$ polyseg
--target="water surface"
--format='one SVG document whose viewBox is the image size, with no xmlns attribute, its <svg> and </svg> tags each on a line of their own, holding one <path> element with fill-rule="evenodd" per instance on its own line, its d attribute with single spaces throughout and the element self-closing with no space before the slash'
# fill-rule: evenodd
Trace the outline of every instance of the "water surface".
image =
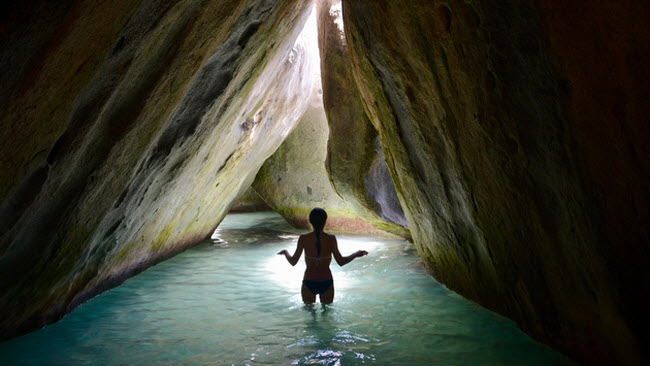
<svg viewBox="0 0 650 366">
<path fill-rule="evenodd" d="M 341 268 L 332 262 L 336 293 L 333 305 L 327 307 L 302 305 L 299 292 L 304 264 L 303 257 L 296 267 L 291 267 L 284 258 L 275 254 L 285 247 L 293 253 L 298 233 L 274 212 L 233 214 L 226 217 L 211 239 L 128 280 L 122 285 L 92 299 L 58 322 L 32 333 L 0 344 L 0 365 L 78 365 L 87 364 L 120 365 L 150 364 L 163 365 L 355 365 L 359 364 L 398 365 L 571 365 L 567 358 L 521 333 L 512 322 L 466 300 L 437 283 L 426 273 L 412 245 L 403 240 L 363 236 L 338 236 L 340 250 L 345 255 L 362 248 L 371 253 Z"/>
</svg>

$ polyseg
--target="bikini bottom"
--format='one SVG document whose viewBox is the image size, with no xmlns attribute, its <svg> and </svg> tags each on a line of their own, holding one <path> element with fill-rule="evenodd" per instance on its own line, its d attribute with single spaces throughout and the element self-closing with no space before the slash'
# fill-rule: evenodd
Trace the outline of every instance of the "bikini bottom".
<svg viewBox="0 0 650 366">
<path fill-rule="evenodd" d="M 303 280 L 303 284 L 315 295 L 320 295 L 326 292 L 330 287 L 333 283 L 333 279 L 329 279 L 327 280 Z"/>
</svg>

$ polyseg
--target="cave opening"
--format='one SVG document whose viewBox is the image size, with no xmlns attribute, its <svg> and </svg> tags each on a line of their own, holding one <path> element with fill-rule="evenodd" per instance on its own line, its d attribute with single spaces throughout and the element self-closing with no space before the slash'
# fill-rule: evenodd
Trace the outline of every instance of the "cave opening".
<svg viewBox="0 0 650 366">
<path fill-rule="evenodd" d="M 384 157 L 377 132 L 360 106 L 361 102 L 352 79 L 350 66 L 342 56 L 348 52 L 345 39 L 341 1 L 323 1 L 312 4 L 307 18 L 285 62 L 290 64 L 299 79 L 290 78 L 285 88 L 297 89 L 299 84 L 303 91 L 296 96 L 304 101 L 297 108 L 291 131 L 272 155 L 266 160 L 257 173 L 249 191 L 244 190 L 239 194 L 242 198 L 234 206 L 258 206 L 264 203 L 282 215 L 294 227 L 308 228 L 307 215 L 313 207 L 324 207 L 330 213 L 326 229 L 341 232 L 374 233 L 391 233 L 409 238 L 408 225 Z M 262 115 L 269 116 L 268 110 L 263 108 L 254 112 L 255 118 L 245 120 L 250 131 L 250 139 L 254 139 L 261 129 L 258 125 Z M 364 145 L 354 146 L 348 143 L 349 136 L 360 132 Z M 348 108 L 346 103 L 356 103 L 355 109 Z M 328 73 L 327 81 L 322 76 L 323 72 Z"/>
</svg>

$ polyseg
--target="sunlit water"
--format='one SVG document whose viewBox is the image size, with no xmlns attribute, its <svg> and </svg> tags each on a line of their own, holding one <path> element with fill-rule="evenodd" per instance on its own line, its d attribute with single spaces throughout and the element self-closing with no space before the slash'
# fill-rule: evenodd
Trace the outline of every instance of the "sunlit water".
<svg viewBox="0 0 650 366">
<path fill-rule="evenodd" d="M 0 365 L 74 365 L 78 364 L 131 365 L 153 364 L 160 365 L 301 365 L 310 364 L 333 365 L 377 364 L 420 365 L 554 365 L 571 364 L 565 357 L 534 341 L 516 329 L 513 323 L 466 300 L 437 283 L 426 273 L 411 244 L 401 240 L 375 237 L 339 236 L 339 247 L 344 255 L 362 248 L 371 253 L 341 268 L 333 262 L 336 294 L 334 304 L 328 307 L 303 305 L 299 293 L 304 261 L 293 267 L 275 253 L 284 248 L 294 251 L 297 234 L 278 214 L 268 212 L 228 215 L 211 239 L 130 279 L 120 286 L 92 299 L 58 322 L 38 331 L 0 344 Z"/>
</svg>

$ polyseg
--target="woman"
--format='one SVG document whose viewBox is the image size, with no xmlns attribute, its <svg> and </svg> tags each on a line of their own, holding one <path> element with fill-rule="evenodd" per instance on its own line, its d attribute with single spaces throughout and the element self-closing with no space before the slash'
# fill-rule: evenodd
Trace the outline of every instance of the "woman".
<svg viewBox="0 0 650 366">
<path fill-rule="evenodd" d="M 320 303 L 328 304 L 333 302 L 334 294 L 334 288 L 332 274 L 329 268 L 332 254 L 337 262 L 341 267 L 354 259 L 368 254 L 366 251 L 360 250 L 349 256 L 343 257 L 338 250 L 336 236 L 322 232 L 328 215 L 322 208 L 314 208 L 309 215 L 309 220 L 313 228 L 313 232 L 306 234 L 300 235 L 295 253 L 291 257 L 286 249 L 279 252 L 278 255 L 284 255 L 292 266 L 296 265 L 304 249 L 305 253 L 306 270 L 305 270 L 301 292 L 304 303 L 315 303 L 316 295 L 320 295 Z"/>
</svg>

